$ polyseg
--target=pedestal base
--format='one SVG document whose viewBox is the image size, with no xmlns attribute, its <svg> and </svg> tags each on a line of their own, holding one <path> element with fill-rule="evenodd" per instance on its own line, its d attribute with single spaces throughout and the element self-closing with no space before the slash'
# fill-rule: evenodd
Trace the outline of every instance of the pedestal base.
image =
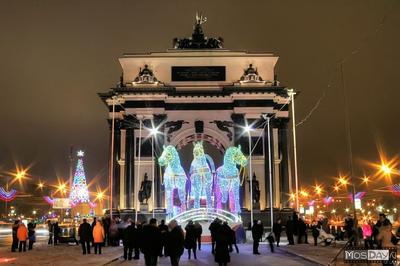
<svg viewBox="0 0 400 266">
<path fill-rule="evenodd" d="M 149 211 L 149 207 L 147 203 L 140 203 L 140 212 L 148 212 Z"/>
</svg>

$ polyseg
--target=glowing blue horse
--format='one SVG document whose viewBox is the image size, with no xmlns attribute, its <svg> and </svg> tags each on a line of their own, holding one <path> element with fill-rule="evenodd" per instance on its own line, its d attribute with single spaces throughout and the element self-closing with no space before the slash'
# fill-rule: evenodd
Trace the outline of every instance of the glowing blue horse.
<svg viewBox="0 0 400 266">
<path fill-rule="evenodd" d="M 226 204 L 229 199 L 229 208 L 231 212 L 236 214 L 240 213 L 239 197 L 240 185 L 239 171 L 236 165 L 243 167 L 247 165 L 247 158 L 243 155 L 240 145 L 237 147 L 229 147 L 226 151 L 224 157 L 223 165 L 218 168 L 216 172 L 216 188 L 217 208 L 222 209 L 222 203 Z"/>
<path fill-rule="evenodd" d="M 213 162 L 208 163 L 207 156 L 204 152 L 203 143 L 202 141 L 193 144 L 194 146 L 193 150 L 193 154 L 194 158 L 191 164 L 190 170 L 191 190 L 194 197 L 194 208 L 200 208 L 200 198 L 205 194 L 206 198 L 207 207 L 212 208 L 212 199 L 213 177 L 213 172 L 210 166 L 211 165 L 213 168 Z"/>
<path fill-rule="evenodd" d="M 174 216 L 177 214 L 174 210 L 174 193 L 177 192 L 179 197 L 180 203 L 180 209 L 179 213 L 185 211 L 186 205 L 185 199 L 186 195 L 185 189 L 187 176 L 183 168 L 182 168 L 180 159 L 178 154 L 174 146 L 170 145 L 164 147 L 161 155 L 158 159 L 158 163 L 162 166 L 166 166 L 163 177 L 165 190 L 166 208 L 166 212 L 168 217 Z"/>
</svg>

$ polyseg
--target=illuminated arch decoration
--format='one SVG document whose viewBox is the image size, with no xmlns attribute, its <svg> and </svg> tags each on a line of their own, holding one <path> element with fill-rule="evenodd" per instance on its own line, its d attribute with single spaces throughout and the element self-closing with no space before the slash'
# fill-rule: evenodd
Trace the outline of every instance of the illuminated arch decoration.
<svg viewBox="0 0 400 266">
<path fill-rule="evenodd" d="M 165 192 L 165 197 L 166 211 L 167 217 L 174 216 L 186 210 L 186 204 L 185 200 L 186 196 L 186 185 L 187 177 L 185 172 L 181 164 L 180 158 L 177 151 L 173 145 L 163 146 L 163 151 L 161 155 L 158 159 L 159 166 L 165 166 L 164 176 L 163 176 Z M 175 207 L 173 202 L 175 198 L 179 198 L 180 204 L 179 210 Z M 178 193 L 178 197 L 174 197 L 175 193 Z"/>
<path fill-rule="evenodd" d="M 194 209 L 188 210 L 168 219 L 167 218 L 167 222 L 174 219 L 175 220 L 180 224 L 186 223 L 190 220 L 195 221 L 212 221 L 216 218 L 219 218 L 221 220 L 226 221 L 229 223 L 241 223 L 241 219 L 240 215 L 237 215 L 229 211 L 224 210 L 215 208 L 197 208 L 199 209 Z"/>
<path fill-rule="evenodd" d="M 208 142 L 220 151 L 222 155 L 225 151 L 225 148 L 223 144 L 217 139 L 210 135 L 202 133 L 196 133 L 198 134 L 193 134 L 181 139 L 177 144 L 176 147 L 178 151 L 188 144 L 201 140 Z"/>
<path fill-rule="evenodd" d="M 15 199 L 17 194 L 17 191 L 14 189 L 9 190 L 11 191 L 7 191 L 2 187 L 0 187 L 0 198 L 2 201 L 9 202 Z"/>
<path fill-rule="evenodd" d="M 237 165 L 243 167 L 247 165 L 247 158 L 243 155 L 240 145 L 237 147 L 229 147 L 224 154 L 223 165 L 218 168 L 216 172 L 215 193 L 216 195 L 217 209 L 222 209 L 222 204 L 226 204 L 229 200 L 229 210 L 233 213 L 237 215 L 240 213 L 241 208 L 239 203 L 240 183 L 239 171 Z"/>
</svg>

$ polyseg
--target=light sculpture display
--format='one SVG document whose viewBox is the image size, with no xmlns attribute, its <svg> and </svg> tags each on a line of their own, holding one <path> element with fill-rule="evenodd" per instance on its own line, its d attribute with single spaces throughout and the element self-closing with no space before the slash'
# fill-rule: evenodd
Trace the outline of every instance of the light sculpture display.
<svg viewBox="0 0 400 266">
<path fill-rule="evenodd" d="M 163 176 L 165 192 L 166 211 L 167 217 L 171 217 L 176 215 L 186 210 L 186 204 L 185 200 L 186 196 L 186 185 L 187 177 L 185 172 L 181 164 L 180 158 L 177 151 L 174 146 L 170 145 L 164 147 L 161 155 L 158 159 L 159 165 L 166 167 Z M 180 202 L 180 207 L 178 212 L 174 206 L 173 201 L 174 197 L 174 193 L 178 193 L 178 195 Z"/>
<path fill-rule="evenodd" d="M 11 191 L 7 191 L 2 187 L 0 187 L 0 200 L 7 202 L 9 202 L 16 198 L 17 191 L 13 189 L 9 190 Z"/>
<path fill-rule="evenodd" d="M 247 165 L 247 158 L 243 154 L 240 145 L 237 147 L 229 147 L 226 151 L 223 160 L 223 165 L 219 167 L 216 171 L 216 191 L 215 191 L 217 202 L 217 208 L 220 209 L 222 208 L 222 204 L 226 204 L 229 199 L 229 209 L 231 213 L 240 214 L 240 208 L 239 200 L 240 182 L 239 171 L 237 165 L 243 167 Z"/>
<path fill-rule="evenodd" d="M 206 154 L 204 153 L 203 142 L 202 141 L 194 143 L 193 154 L 194 158 L 191 164 L 190 170 L 191 190 L 194 197 L 194 208 L 196 209 L 200 208 L 200 200 L 201 196 L 205 195 L 208 208 L 212 207 L 212 199 L 213 177 L 213 169 L 209 168 L 211 164 L 208 163 Z"/>
<path fill-rule="evenodd" d="M 224 154 L 223 164 L 215 171 L 214 163 L 211 157 L 205 154 L 202 142 L 194 143 L 193 154 L 194 158 L 191 164 L 190 171 L 190 179 L 187 179 L 186 173 L 182 167 L 178 153 L 174 146 L 170 145 L 164 147 L 162 154 L 158 159 L 158 163 L 165 168 L 163 177 L 164 181 L 167 219 L 176 219 L 180 222 L 184 222 L 190 220 L 212 220 L 216 217 L 227 221 L 236 222 L 240 221 L 240 211 L 239 196 L 241 183 L 238 166 L 243 167 L 247 165 L 247 159 L 242 152 L 240 145 L 237 147 L 229 147 Z M 186 211 L 186 183 L 190 183 L 194 201 L 193 208 Z M 174 207 L 173 201 L 176 197 L 175 193 L 177 193 L 180 201 L 180 209 Z M 207 207 L 203 209 L 200 205 L 200 200 L 202 196 L 206 196 Z M 229 208 L 222 207 L 229 202 Z"/>
<path fill-rule="evenodd" d="M 89 197 L 89 192 L 87 186 L 84 168 L 83 164 L 83 160 L 84 152 L 82 151 L 78 151 L 77 156 L 78 154 L 78 160 L 76 170 L 74 176 L 73 182 L 70 193 L 69 197 L 71 205 L 73 206 L 77 204 L 78 203 L 88 203 L 90 202 Z"/>
</svg>

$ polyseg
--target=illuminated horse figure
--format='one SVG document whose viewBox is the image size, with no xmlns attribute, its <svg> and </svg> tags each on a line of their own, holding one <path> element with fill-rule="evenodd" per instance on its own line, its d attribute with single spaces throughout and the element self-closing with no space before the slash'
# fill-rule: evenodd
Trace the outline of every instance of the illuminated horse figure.
<svg viewBox="0 0 400 266">
<path fill-rule="evenodd" d="M 185 189 L 187 177 L 183 168 L 182 168 L 179 156 L 174 146 L 170 145 L 163 147 L 163 151 L 161 155 L 158 159 L 159 166 L 166 166 L 163 177 L 165 190 L 166 206 L 166 213 L 169 218 L 175 215 L 173 204 L 174 198 L 174 192 L 175 190 L 178 194 L 181 204 L 180 208 L 180 212 L 184 211 L 186 207 L 185 199 L 186 193 Z"/>
<path fill-rule="evenodd" d="M 240 145 L 237 147 L 229 147 L 226 151 L 224 156 L 223 165 L 218 168 L 216 172 L 216 186 L 217 208 L 219 209 L 223 208 L 221 203 L 225 204 L 229 200 L 229 208 L 231 212 L 236 214 L 240 213 L 239 196 L 240 183 L 239 172 L 236 165 L 243 167 L 247 165 L 247 158 L 243 155 Z"/>
<path fill-rule="evenodd" d="M 206 199 L 207 207 L 209 208 L 213 207 L 212 204 L 213 173 L 215 170 L 214 165 L 212 160 L 209 156 L 204 153 L 203 142 L 201 141 L 193 144 L 194 146 L 193 150 L 193 154 L 194 158 L 191 164 L 190 170 L 191 190 L 193 194 L 194 198 L 194 208 L 200 208 L 200 200 L 201 196 L 205 195 Z"/>
</svg>

